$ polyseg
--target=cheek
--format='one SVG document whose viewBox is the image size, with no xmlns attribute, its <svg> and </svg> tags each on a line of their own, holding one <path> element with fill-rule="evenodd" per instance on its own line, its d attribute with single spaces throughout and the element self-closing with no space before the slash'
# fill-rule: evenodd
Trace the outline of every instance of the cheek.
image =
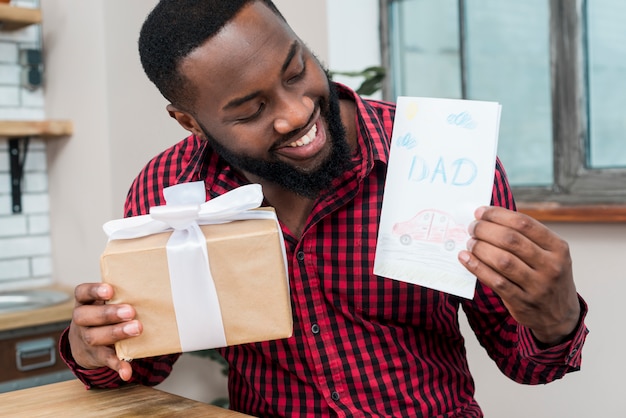
<svg viewBox="0 0 626 418">
<path fill-rule="evenodd" d="M 208 131 L 213 138 L 213 142 L 217 142 L 220 146 L 237 155 L 242 155 L 259 159 L 265 159 L 274 143 L 275 139 L 268 131 L 260 126 L 238 126 L 231 129 L 221 129 L 214 132 Z"/>
</svg>

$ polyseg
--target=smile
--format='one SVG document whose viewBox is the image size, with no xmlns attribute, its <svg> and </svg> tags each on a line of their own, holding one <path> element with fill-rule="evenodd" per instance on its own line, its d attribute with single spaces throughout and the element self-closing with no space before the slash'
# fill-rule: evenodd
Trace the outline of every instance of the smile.
<svg viewBox="0 0 626 418">
<path fill-rule="evenodd" d="M 317 126 L 315 123 L 307 133 L 297 140 L 286 145 L 293 148 L 301 147 L 310 144 L 317 134 Z"/>
<path fill-rule="evenodd" d="M 324 156 L 328 150 L 324 151 L 327 143 L 325 130 L 321 120 L 318 116 L 316 121 L 306 133 L 297 138 L 285 143 L 277 148 L 274 152 L 289 160 L 299 160 L 297 161 L 314 160 Z"/>
</svg>

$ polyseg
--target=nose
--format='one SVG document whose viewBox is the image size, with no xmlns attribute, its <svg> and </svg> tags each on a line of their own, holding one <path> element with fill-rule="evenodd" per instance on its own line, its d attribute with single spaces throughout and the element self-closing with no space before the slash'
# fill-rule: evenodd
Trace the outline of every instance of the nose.
<svg viewBox="0 0 626 418">
<path fill-rule="evenodd" d="M 274 129 L 281 134 L 285 134 L 301 128 L 309 122 L 315 107 L 313 100 L 308 96 L 296 94 L 288 94 L 280 100 L 280 104 L 277 108 L 277 115 L 274 121 Z"/>
</svg>

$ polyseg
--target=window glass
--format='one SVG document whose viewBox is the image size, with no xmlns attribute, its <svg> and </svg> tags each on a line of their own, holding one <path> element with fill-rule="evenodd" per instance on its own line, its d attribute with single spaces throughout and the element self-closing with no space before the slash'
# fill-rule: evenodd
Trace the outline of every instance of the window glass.
<svg viewBox="0 0 626 418">
<path fill-rule="evenodd" d="M 547 0 L 504 1 L 499 0 L 406 0 L 391 2 L 391 49 L 394 91 L 395 95 L 442 97 L 497 101 L 503 105 L 498 153 L 506 168 L 511 185 L 550 185 L 553 179 L 549 31 L 549 9 Z"/>
<path fill-rule="evenodd" d="M 549 40 L 549 17 L 548 2 L 544 0 L 509 1 L 495 0 L 466 0 L 465 15 L 466 33 L 465 42 L 467 98 L 501 102 L 502 108 L 498 154 L 502 160 L 513 185 L 548 185 L 552 183 L 552 127 Z"/>
<path fill-rule="evenodd" d="M 607 168 L 626 167 L 626 114 L 624 108 L 624 100 L 626 96 L 626 31 L 625 27 L 626 17 L 626 2 L 622 0 L 587 0 L 587 40 L 589 107 L 589 120 L 588 165 L 593 168 Z"/>
<path fill-rule="evenodd" d="M 394 84 L 393 89 L 395 95 L 454 98 L 461 98 L 461 79 L 458 13 L 457 0 L 411 0 L 393 2 L 391 10 L 391 43 L 392 67 Z"/>
</svg>

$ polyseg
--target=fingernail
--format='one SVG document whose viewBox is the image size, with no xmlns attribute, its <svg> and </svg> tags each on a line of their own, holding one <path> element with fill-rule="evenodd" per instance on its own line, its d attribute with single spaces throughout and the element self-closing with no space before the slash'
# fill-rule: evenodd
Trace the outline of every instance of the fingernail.
<svg viewBox="0 0 626 418">
<path fill-rule="evenodd" d="M 487 208 L 483 206 L 476 209 L 474 214 L 476 219 L 481 219 L 482 216 L 486 209 Z"/>
<path fill-rule="evenodd" d="M 132 322 L 131 323 L 125 324 L 123 328 L 124 333 L 130 336 L 135 336 L 139 335 L 139 328 L 137 324 L 138 323 Z"/>
<path fill-rule="evenodd" d="M 132 308 L 124 306 L 126 307 L 122 307 L 118 308 L 117 313 L 118 317 L 123 320 L 128 320 L 133 318 L 133 313 Z"/>
<path fill-rule="evenodd" d="M 102 298 L 105 298 L 109 296 L 109 293 L 108 288 L 104 286 L 100 286 L 97 290 L 97 295 Z"/>
<path fill-rule="evenodd" d="M 477 222 L 476 220 L 475 220 L 471 222 L 468 227 L 468 234 L 471 236 L 475 235 L 474 234 L 475 229 Z"/>
<path fill-rule="evenodd" d="M 461 251 L 458 256 L 459 256 L 459 259 L 464 263 L 468 263 L 470 259 L 469 253 L 466 251 Z"/>
</svg>

